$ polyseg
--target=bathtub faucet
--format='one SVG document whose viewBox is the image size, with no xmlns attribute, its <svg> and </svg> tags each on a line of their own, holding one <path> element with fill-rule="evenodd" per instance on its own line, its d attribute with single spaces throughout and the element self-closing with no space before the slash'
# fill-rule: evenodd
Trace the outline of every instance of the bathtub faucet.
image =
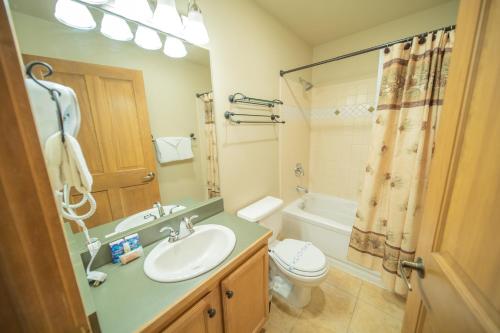
<svg viewBox="0 0 500 333">
<path fill-rule="evenodd" d="M 307 188 L 297 185 L 296 187 L 296 191 L 300 193 L 301 192 L 305 194 L 307 194 L 309 192 Z"/>
</svg>

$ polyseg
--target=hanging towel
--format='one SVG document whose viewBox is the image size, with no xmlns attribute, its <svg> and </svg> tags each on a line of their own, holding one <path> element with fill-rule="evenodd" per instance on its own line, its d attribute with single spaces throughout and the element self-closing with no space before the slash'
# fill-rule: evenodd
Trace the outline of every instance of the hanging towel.
<svg viewBox="0 0 500 333">
<path fill-rule="evenodd" d="M 193 154 L 191 146 L 191 137 L 161 137 L 154 140 L 158 162 L 161 164 L 176 161 L 184 160 L 193 158 Z"/>
<path fill-rule="evenodd" d="M 32 111 L 41 143 L 44 145 L 49 136 L 59 131 L 59 125 L 56 104 L 52 99 L 50 93 L 44 88 L 37 84 L 31 79 L 26 79 L 25 82 L 27 89 Z M 75 138 L 78 133 L 81 121 L 79 106 L 75 92 L 69 87 L 64 86 L 57 83 L 43 80 L 39 82 L 52 89 L 55 89 L 61 93 L 58 99 L 62 110 L 65 133 L 71 134 Z"/>
<path fill-rule="evenodd" d="M 88 168 L 80 146 L 77 140 L 69 134 L 64 134 L 65 142 L 63 143 L 61 139 L 61 132 L 57 132 L 49 137 L 45 144 L 45 157 L 49 176 L 53 185 L 56 190 L 62 190 L 64 184 L 67 184 L 70 188 L 73 187 L 81 193 L 90 193 L 93 181 L 92 176 Z"/>
</svg>

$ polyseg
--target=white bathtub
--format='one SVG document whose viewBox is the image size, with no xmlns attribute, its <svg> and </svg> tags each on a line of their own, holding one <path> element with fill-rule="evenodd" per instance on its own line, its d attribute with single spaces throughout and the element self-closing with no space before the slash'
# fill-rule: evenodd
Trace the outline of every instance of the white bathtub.
<svg viewBox="0 0 500 333">
<path fill-rule="evenodd" d="M 289 238 L 298 239 L 311 242 L 323 252 L 327 257 L 332 265 L 370 282 L 378 284 L 381 284 L 379 273 L 367 269 L 351 262 L 346 259 L 350 236 L 354 222 L 356 209 L 358 204 L 356 202 L 336 197 L 315 193 L 310 193 L 286 206 L 282 213 L 283 225 L 280 238 Z"/>
</svg>

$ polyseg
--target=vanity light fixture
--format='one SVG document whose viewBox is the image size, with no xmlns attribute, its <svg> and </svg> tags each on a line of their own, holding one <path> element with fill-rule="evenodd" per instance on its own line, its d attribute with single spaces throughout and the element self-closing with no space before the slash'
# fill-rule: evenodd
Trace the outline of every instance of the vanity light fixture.
<svg viewBox="0 0 500 333">
<path fill-rule="evenodd" d="M 200 9 L 195 0 L 190 0 L 188 6 L 188 14 L 187 18 L 184 22 L 185 28 L 184 35 L 188 41 L 194 44 L 200 45 L 204 45 L 208 43 L 209 39 L 206 27 L 205 26 L 202 14 Z"/>
<path fill-rule="evenodd" d="M 86 6 L 71 0 L 58 0 L 55 7 L 55 12 L 54 14 L 57 20 L 58 20 L 64 24 L 74 28 L 85 30 L 91 30 L 96 27 L 96 23 L 92 15 L 89 10 Z"/>
<path fill-rule="evenodd" d="M 160 38 L 158 34 L 153 30 L 149 28 L 142 26 L 138 26 L 135 36 L 134 40 L 137 45 L 145 49 L 152 50 L 157 50 L 162 47 L 162 43 Z"/>
<path fill-rule="evenodd" d="M 164 48 L 163 51 L 167 56 L 174 58 L 181 58 L 187 55 L 187 52 L 185 47 L 181 40 L 177 38 L 169 36 L 166 37 Z"/>
<path fill-rule="evenodd" d="M 160 35 L 167 35 L 163 52 L 168 56 L 177 58 L 184 57 L 187 53 L 184 43 L 203 45 L 210 42 L 200 9 L 194 0 L 189 0 L 188 7 L 188 16 L 181 18 L 176 8 L 175 0 L 156 0 L 156 7 L 153 15 L 149 0 L 57 0 L 55 11 L 55 17 L 61 22 L 71 27 L 86 30 L 90 30 L 96 28 L 96 23 L 89 8 L 103 13 L 101 25 L 101 33 L 108 38 L 120 41 L 128 41 L 133 39 L 138 46 L 150 50 L 159 50 L 162 46 Z M 135 37 L 130 29 L 129 22 L 137 26 Z"/>
<path fill-rule="evenodd" d="M 101 25 L 101 33 L 108 38 L 120 41 L 127 41 L 132 40 L 134 36 L 129 26 L 125 20 L 114 15 L 108 14 L 105 13 L 102 20 Z"/>
<path fill-rule="evenodd" d="M 181 19 L 176 8 L 175 0 L 157 0 L 157 5 L 153 15 L 153 24 L 160 29 L 173 34 L 181 34 L 184 28 Z"/>
</svg>

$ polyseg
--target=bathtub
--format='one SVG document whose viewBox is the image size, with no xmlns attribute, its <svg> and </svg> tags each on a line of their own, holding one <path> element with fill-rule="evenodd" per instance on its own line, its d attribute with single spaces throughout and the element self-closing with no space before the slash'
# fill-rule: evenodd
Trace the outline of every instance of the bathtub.
<svg viewBox="0 0 500 333">
<path fill-rule="evenodd" d="M 323 252 L 327 257 L 331 265 L 367 281 L 381 285 L 380 274 L 370 270 L 351 262 L 346 259 L 348 247 L 356 210 L 358 205 L 356 202 L 337 197 L 325 195 L 317 193 L 309 193 L 291 203 L 283 209 L 282 214 L 283 226 L 280 235 L 280 239 L 289 238 L 298 239 L 311 242 Z"/>
</svg>

